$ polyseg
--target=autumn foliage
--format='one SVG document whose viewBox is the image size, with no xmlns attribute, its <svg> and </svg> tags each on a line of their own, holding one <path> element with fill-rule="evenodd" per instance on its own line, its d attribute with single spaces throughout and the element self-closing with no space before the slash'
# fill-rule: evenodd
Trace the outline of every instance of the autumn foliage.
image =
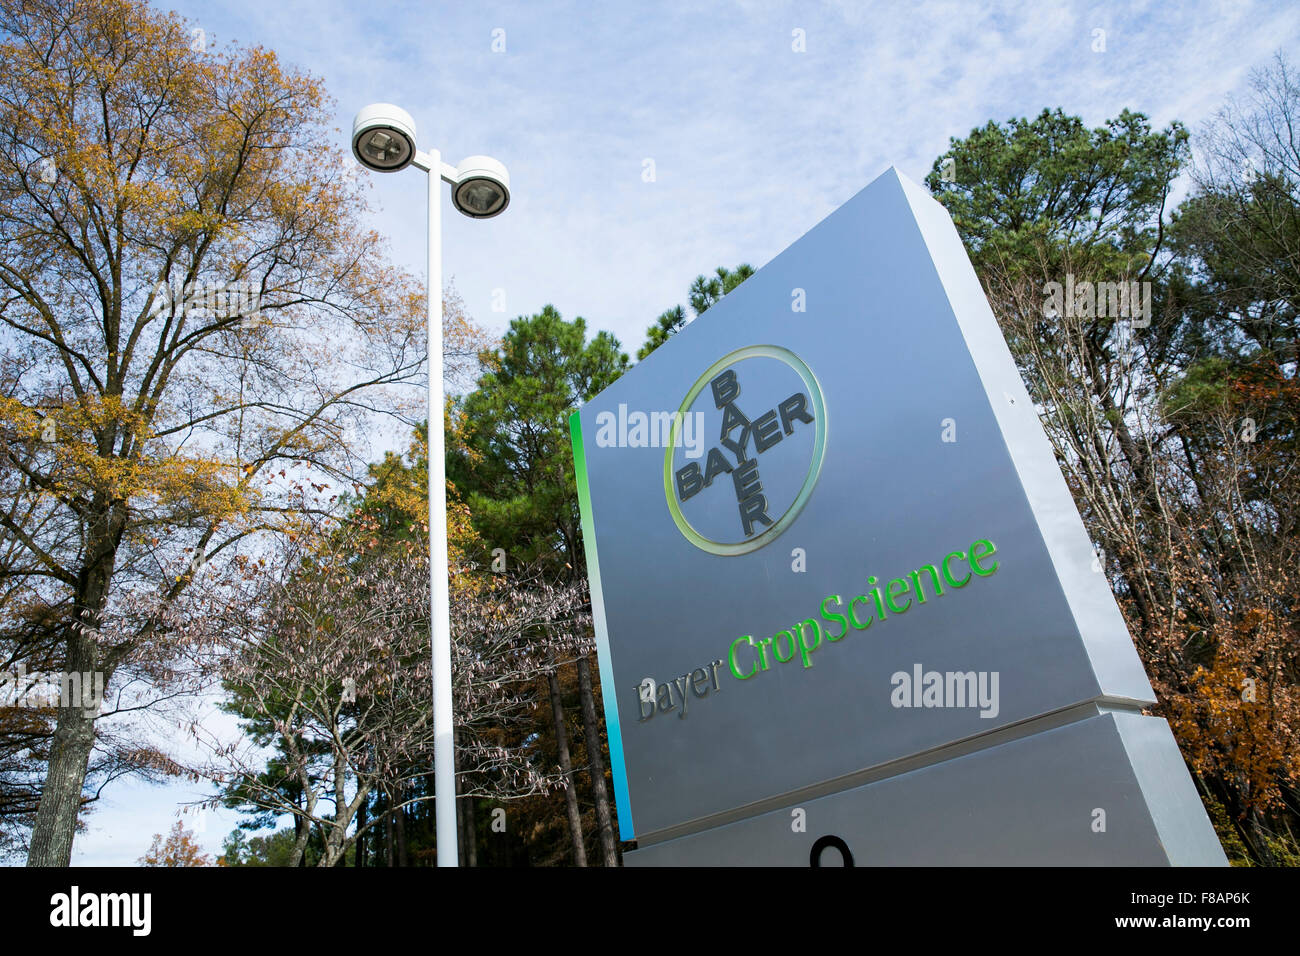
<svg viewBox="0 0 1300 956">
<path fill-rule="evenodd" d="M 204 867 L 213 865 L 209 857 L 203 853 L 181 820 L 177 820 L 166 836 L 155 834 L 148 850 L 138 861 L 140 866 L 149 867 Z"/>
</svg>

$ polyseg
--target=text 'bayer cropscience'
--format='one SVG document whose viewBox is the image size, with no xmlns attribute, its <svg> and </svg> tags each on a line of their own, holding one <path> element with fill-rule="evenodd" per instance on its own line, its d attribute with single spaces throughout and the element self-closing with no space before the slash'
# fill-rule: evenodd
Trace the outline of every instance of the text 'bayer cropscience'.
<svg viewBox="0 0 1300 956">
<path fill-rule="evenodd" d="M 951 551 L 935 564 L 925 564 L 904 576 L 879 584 L 876 576 L 867 576 L 867 592 L 847 599 L 837 593 L 825 596 L 818 613 L 761 639 L 746 634 L 731 641 L 725 660 L 729 674 L 740 682 L 758 678 L 778 665 L 798 661 L 804 669 L 813 666 L 813 654 L 844 639 L 852 631 L 866 631 L 887 621 L 890 615 L 899 615 L 995 573 L 1000 562 L 991 560 L 997 549 L 989 539 L 979 539 L 966 550 Z M 721 690 L 716 673 L 723 660 L 717 660 L 683 676 L 660 683 L 648 677 L 635 687 L 640 723 L 661 714 L 677 710 L 679 718 L 687 716 L 687 688 L 699 699 Z M 986 716 L 996 716 L 997 707 L 985 707 Z"/>
</svg>

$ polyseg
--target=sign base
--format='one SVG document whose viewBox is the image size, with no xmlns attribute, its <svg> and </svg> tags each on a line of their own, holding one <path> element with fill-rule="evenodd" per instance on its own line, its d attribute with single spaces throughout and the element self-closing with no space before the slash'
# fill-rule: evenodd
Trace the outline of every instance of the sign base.
<svg viewBox="0 0 1300 956">
<path fill-rule="evenodd" d="M 819 866 L 1026 865 L 1223 866 L 1227 862 L 1165 720 L 1128 710 L 1109 710 L 1094 705 L 1080 710 L 1090 717 L 859 786 L 624 853 L 627 866 Z"/>
</svg>

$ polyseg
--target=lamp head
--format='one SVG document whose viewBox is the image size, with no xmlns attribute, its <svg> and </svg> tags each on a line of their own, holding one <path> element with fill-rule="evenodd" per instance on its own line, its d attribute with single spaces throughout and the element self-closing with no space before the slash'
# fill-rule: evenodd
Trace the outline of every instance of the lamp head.
<svg viewBox="0 0 1300 956">
<path fill-rule="evenodd" d="M 491 218 L 503 212 L 510 201 L 509 176 L 504 165 L 491 157 L 483 156 L 471 156 L 461 161 L 457 167 L 456 181 L 452 191 L 453 204 L 462 213 L 472 218 Z"/>
<path fill-rule="evenodd" d="M 370 169 L 382 172 L 394 172 L 404 168 L 413 161 L 416 151 L 416 125 L 410 114 L 393 104 L 380 103 L 367 106 L 358 112 L 354 120 L 352 140 L 353 153 L 360 163 Z"/>
</svg>

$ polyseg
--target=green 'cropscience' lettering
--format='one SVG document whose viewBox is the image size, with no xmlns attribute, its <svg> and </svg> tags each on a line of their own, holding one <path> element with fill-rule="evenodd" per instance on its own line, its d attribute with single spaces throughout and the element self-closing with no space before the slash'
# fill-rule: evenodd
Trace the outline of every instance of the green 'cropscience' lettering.
<svg viewBox="0 0 1300 956">
<path fill-rule="evenodd" d="M 751 635 L 742 635 L 731 642 L 727 657 L 729 671 L 737 680 L 747 680 L 772 668 L 773 663 L 786 663 L 798 657 L 805 669 L 812 666 L 811 654 L 822 646 L 841 641 L 851 630 L 866 631 L 875 621 L 887 619 L 888 613 L 901 614 L 913 607 L 927 603 L 930 596 L 941 597 L 945 594 L 944 584 L 955 590 L 966 586 L 975 577 L 989 577 L 999 568 L 998 560 L 989 561 L 998 549 L 989 539 L 979 539 L 971 545 L 969 551 L 952 551 L 938 565 L 926 564 L 904 576 L 889 580 L 883 590 L 874 575 L 867 578 L 868 591 L 846 600 L 839 594 L 828 595 L 820 604 L 820 619 L 811 617 L 777 631 L 772 637 L 757 640 Z M 968 563 L 969 570 L 960 578 L 954 578 L 953 561 Z M 828 625 L 838 625 L 838 633 L 830 627 L 823 629 L 822 620 Z M 843 610 L 828 610 L 828 606 Z"/>
</svg>

